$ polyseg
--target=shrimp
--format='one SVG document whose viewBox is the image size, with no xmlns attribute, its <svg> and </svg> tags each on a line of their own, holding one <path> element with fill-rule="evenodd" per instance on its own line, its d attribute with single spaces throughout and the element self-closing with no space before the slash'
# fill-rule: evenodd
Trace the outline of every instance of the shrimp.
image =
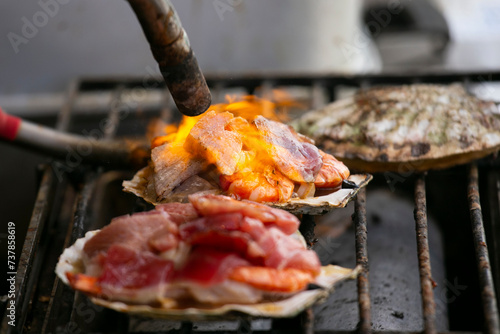
<svg viewBox="0 0 500 334">
<path fill-rule="evenodd" d="M 266 267 L 248 266 L 242 266 L 236 268 L 229 274 L 229 278 L 236 281 L 248 284 L 254 287 L 262 290 L 280 292 L 294 292 L 302 290 L 306 288 L 307 284 L 313 282 L 314 278 L 312 273 L 293 268 L 279 269 Z"/>
<path fill-rule="evenodd" d="M 291 198 L 294 188 L 294 183 L 280 172 L 272 167 L 268 166 L 263 173 L 251 171 L 241 171 L 231 175 L 221 175 L 220 180 L 221 188 L 229 194 L 241 199 L 246 199 L 257 202 L 286 202 Z"/>
<path fill-rule="evenodd" d="M 66 275 L 70 285 L 73 289 L 78 290 L 87 294 L 94 295 L 98 296 L 102 294 L 102 290 L 98 282 L 98 277 L 89 276 L 84 274 L 75 273 L 67 272 Z"/>
<path fill-rule="evenodd" d="M 316 188 L 333 188 L 337 187 L 341 185 L 343 180 L 348 178 L 350 174 L 349 169 L 340 161 L 331 155 L 319 150 L 320 153 L 323 159 L 323 164 L 318 174 L 314 183 Z"/>
</svg>

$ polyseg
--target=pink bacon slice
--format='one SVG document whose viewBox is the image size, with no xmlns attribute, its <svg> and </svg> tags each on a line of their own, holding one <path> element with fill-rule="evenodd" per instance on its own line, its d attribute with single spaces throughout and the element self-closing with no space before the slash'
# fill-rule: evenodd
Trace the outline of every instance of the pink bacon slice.
<svg viewBox="0 0 500 334">
<path fill-rule="evenodd" d="M 150 250 L 148 240 L 154 236 L 173 234 L 178 234 L 178 226 L 171 220 L 171 216 L 167 212 L 154 211 L 143 212 L 130 215 L 121 216 L 113 219 L 110 224 L 106 226 L 86 243 L 84 247 L 84 253 L 91 259 L 100 253 L 107 251 L 110 246 L 116 243 L 138 250 Z"/>
<path fill-rule="evenodd" d="M 175 280 L 179 282 L 185 281 L 194 282 L 206 286 L 208 286 L 223 282 L 229 275 L 231 271 L 238 267 L 250 265 L 249 263 L 237 254 L 232 252 L 224 252 L 208 247 L 196 247 L 191 253 L 183 268 L 175 273 Z"/>
<path fill-rule="evenodd" d="M 171 281 L 173 274 L 173 262 L 168 260 L 163 259 L 153 253 L 145 252 L 140 252 L 121 245 L 112 245 L 103 259 L 102 268 L 102 273 L 98 280 L 101 285 L 108 285 L 120 288 L 141 288 L 153 286 Z"/>
<path fill-rule="evenodd" d="M 262 264 L 266 254 L 257 242 L 253 240 L 251 235 L 246 232 L 246 217 L 244 218 L 241 213 L 228 213 L 226 214 L 219 214 L 200 218 L 185 224 L 180 229 L 180 236 L 182 240 L 192 245 L 198 245 L 209 246 L 217 250 L 235 252 L 253 263 L 257 263 Z M 268 232 L 260 221 L 255 227 L 262 235 Z"/>
<path fill-rule="evenodd" d="M 199 218 L 180 227 L 180 236 L 182 240 L 193 245 L 201 245 L 222 251 L 228 251 L 237 253 L 254 265 L 265 265 L 276 269 L 293 268 L 303 270 L 315 274 L 319 273 L 320 264 L 315 253 L 306 249 L 304 245 L 295 239 L 291 238 L 274 226 L 267 228 L 259 220 L 243 216 L 239 213 L 228 213 Z"/>
<path fill-rule="evenodd" d="M 74 274 L 67 271 L 66 275 L 71 286 L 75 289 L 90 295 L 99 296 L 103 295 L 105 291 L 112 289 L 115 298 L 123 297 L 129 295 L 131 290 L 139 290 L 143 288 L 155 287 L 172 280 L 174 267 L 172 261 L 165 260 L 149 252 L 139 251 L 116 244 L 109 248 L 108 252 L 104 255 L 100 256 L 100 260 L 102 267 L 102 274 L 98 277 L 81 274 Z"/>
<path fill-rule="evenodd" d="M 266 225 L 275 225 L 285 233 L 290 234 L 294 233 L 298 229 L 300 222 L 297 217 L 283 210 L 271 208 L 266 205 L 248 201 L 238 201 L 226 196 L 218 195 L 192 195 L 188 198 L 200 216 L 206 216 L 224 213 L 233 213 L 238 212 L 245 216 L 257 219 L 261 221 Z"/>
<path fill-rule="evenodd" d="M 155 207 L 156 210 L 165 212 L 170 215 L 170 219 L 178 225 L 192 220 L 197 218 L 198 214 L 192 204 L 188 203 L 167 203 L 165 204 L 160 204 Z"/>
</svg>

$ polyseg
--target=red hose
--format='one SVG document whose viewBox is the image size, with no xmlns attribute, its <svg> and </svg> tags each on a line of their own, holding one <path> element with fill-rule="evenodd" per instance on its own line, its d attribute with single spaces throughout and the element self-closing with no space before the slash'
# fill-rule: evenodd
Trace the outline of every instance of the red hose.
<svg viewBox="0 0 500 334">
<path fill-rule="evenodd" d="M 21 123 L 21 119 L 17 117 L 10 115 L 6 113 L 0 108 L 0 138 L 6 139 L 12 142 L 16 137 Z"/>
</svg>

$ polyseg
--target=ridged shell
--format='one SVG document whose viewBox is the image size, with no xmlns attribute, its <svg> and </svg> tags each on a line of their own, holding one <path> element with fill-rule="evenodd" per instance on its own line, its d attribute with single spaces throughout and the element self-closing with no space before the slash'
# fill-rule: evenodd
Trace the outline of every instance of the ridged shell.
<svg viewBox="0 0 500 334">
<path fill-rule="evenodd" d="M 350 168 L 368 172 L 439 169 L 463 163 L 485 156 L 500 149 L 500 109 L 495 103 L 481 100 L 469 94 L 459 85 L 436 85 L 417 84 L 413 85 L 374 88 L 360 91 L 353 97 L 337 101 L 319 110 L 310 112 L 292 122 L 292 126 L 298 131 L 314 139 L 317 146 L 332 154 L 343 162 Z"/>
<path fill-rule="evenodd" d="M 293 198 L 284 203 L 264 203 L 270 206 L 286 210 L 295 214 L 303 214 L 318 215 L 323 214 L 335 208 L 343 208 L 355 197 L 360 188 L 365 187 L 371 181 L 372 176 L 368 174 L 357 174 L 349 176 L 348 180 L 355 184 L 358 188 L 348 189 L 340 189 L 326 195 L 302 199 L 298 198 Z M 146 167 L 136 173 L 132 179 L 123 182 L 123 190 L 134 194 L 150 203 L 155 205 L 172 201 L 179 201 L 179 198 L 169 198 L 160 202 L 157 201 L 157 195 L 153 187 L 149 186 L 152 173 L 151 167 Z M 221 194 L 222 190 L 210 190 L 203 193 Z"/>
<path fill-rule="evenodd" d="M 321 272 L 315 283 L 321 288 L 303 291 L 282 300 L 262 302 L 255 304 L 228 304 L 217 306 L 175 308 L 175 301 L 165 300 L 162 307 L 154 307 L 147 305 L 132 305 L 121 302 L 112 301 L 91 297 L 93 303 L 121 312 L 149 317 L 176 320 L 187 320 L 191 321 L 208 320 L 227 320 L 240 317 L 244 314 L 256 317 L 292 317 L 315 303 L 323 300 L 332 292 L 336 283 L 348 279 L 354 279 L 358 274 L 361 268 L 349 269 L 332 265 L 321 267 Z M 66 276 L 66 272 L 77 273 L 82 273 L 84 269 L 82 260 L 83 248 L 87 241 L 99 231 L 89 231 L 84 237 L 77 240 L 73 245 L 66 249 L 60 257 L 56 269 L 56 274 L 65 284 L 69 283 Z"/>
</svg>

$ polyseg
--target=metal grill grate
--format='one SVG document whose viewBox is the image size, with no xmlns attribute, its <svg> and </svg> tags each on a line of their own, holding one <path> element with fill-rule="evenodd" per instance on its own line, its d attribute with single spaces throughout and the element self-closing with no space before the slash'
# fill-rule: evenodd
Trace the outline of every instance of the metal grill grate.
<svg viewBox="0 0 500 334">
<path fill-rule="evenodd" d="M 129 171 L 110 171 L 102 167 L 70 166 L 66 160 L 66 165 L 54 162 L 43 168 L 38 195 L 17 272 L 17 328 L 9 327 L 4 317 L 2 332 L 51 333 L 96 333 L 159 332 L 158 322 L 127 316 L 92 305 L 83 295 L 74 292 L 58 280 L 53 273 L 58 255 L 87 231 L 105 225 L 115 213 L 128 213 L 132 206 L 136 212 L 146 209 L 140 200 L 125 196 L 123 207 L 114 207 L 110 213 L 101 205 L 102 200 L 113 196 L 113 190 L 120 192 L 119 181 L 131 175 Z M 87 93 L 104 90 L 112 93 L 107 107 L 97 105 L 95 109 L 108 109 L 110 113 L 96 116 L 98 120 L 106 119 L 106 125 L 102 127 L 102 138 L 110 138 L 116 135 L 143 135 L 139 132 L 160 109 L 163 116 L 171 116 L 168 110 L 142 100 L 143 104 L 133 105 L 127 120 L 123 120 L 125 92 L 138 87 L 146 93 L 151 90 L 162 95 L 160 102 L 169 100 L 161 84 L 153 88 L 145 87 L 145 80 L 128 79 L 124 80 L 85 80 L 73 82 L 68 92 L 67 100 L 58 117 L 58 130 L 78 132 L 83 122 L 96 122 L 96 117 L 82 116 L 76 108 L 76 101 Z M 258 86 L 265 92 L 276 86 L 302 86 L 309 89 L 311 106 L 316 107 L 334 99 L 338 88 L 342 86 L 356 87 L 379 84 L 395 84 L 421 82 L 446 83 L 457 82 L 479 82 L 486 76 L 480 74 L 458 75 L 449 74 L 420 76 L 370 76 L 348 78 L 338 77 L 297 77 L 283 76 L 227 78 L 207 78 L 216 99 L 220 99 L 225 90 L 237 87 L 251 94 Z M 479 195 L 478 167 L 474 163 L 469 167 L 468 182 L 468 196 L 474 244 L 484 317 L 484 332 L 500 334 L 499 317 L 494 281 L 498 282 L 500 264 L 490 262 Z M 426 202 L 426 175 L 417 175 L 414 188 L 417 253 L 420 276 L 424 333 L 435 333 L 436 308 L 430 262 Z M 372 333 L 372 308 L 376 306 L 370 300 L 366 190 L 361 190 L 355 201 L 353 218 L 355 231 L 355 262 L 363 268 L 357 280 L 359 320 L 356 332 Z M 253 319 L 241 318 L 221 331 L 227 332 L 256 333 L 270 332 L 283 333 L 295 332 L 310 333 L 315 332 L 313 311 L 309 309 L 296 318 L 276 321 L 261 320 L 260 328 Z M 500 181 L 497 164 L 495 168 L 487 168 L 488 188 L 488 226 L 491 258 L 498 259 L 498 232 Z M 217 327 L 201 329 L 191 322 L 168 323 L 174 333 L 201 333 L 217 331 Z M 103 183 L 116 185 L 107 189 L 105 194 L 99 191 Z M 500 73 L 489 75 L 489 80 L 500 80 Z M 303 223 L 314 225 L 314 221 L 305 217 Z M 336 333 L 342 332 L 333 328 L 327 332 Z M 105 212 L 97 216 L 95 212 Z M 131 331 L 132 323 L 136 325 Z"/>
</svg>

